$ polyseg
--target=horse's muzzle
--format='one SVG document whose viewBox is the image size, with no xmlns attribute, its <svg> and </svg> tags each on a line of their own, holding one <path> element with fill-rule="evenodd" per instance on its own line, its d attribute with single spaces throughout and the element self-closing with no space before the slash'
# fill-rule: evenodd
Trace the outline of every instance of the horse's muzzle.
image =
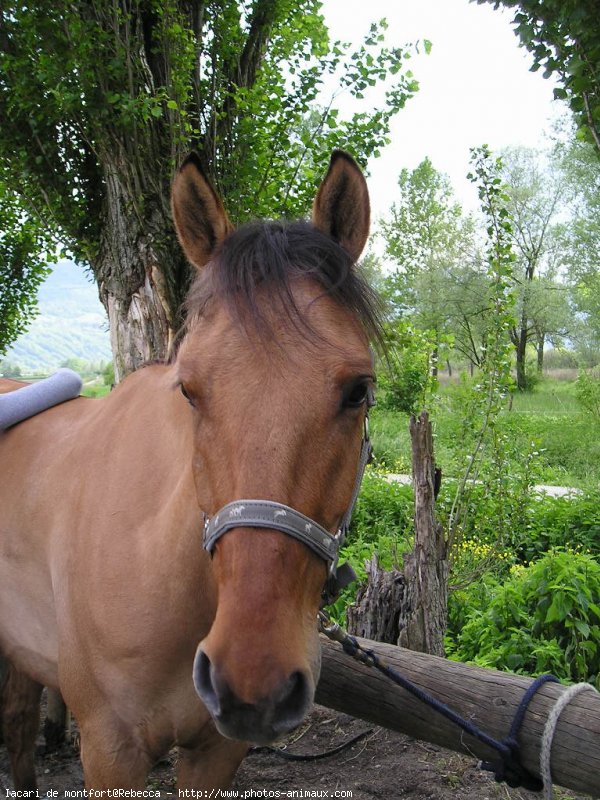
<svg viewBox="0 0 600 800">
<path fill-rule="evenodd" d="M 193 680 L 196 691 L 212 717 L 219 732 L 226 737 L 261 744 L 266 744 L 298 726 L 311 708 L 315 689 L 311 674 L 298 671 L 293 672 L 267 695 L 256 702 L 250 703 L 240 700 L 232 690 L 217 667 L 213 665 L 203 649 L 199 647 L 196 654 L 193 667 Z"/>
</svg>

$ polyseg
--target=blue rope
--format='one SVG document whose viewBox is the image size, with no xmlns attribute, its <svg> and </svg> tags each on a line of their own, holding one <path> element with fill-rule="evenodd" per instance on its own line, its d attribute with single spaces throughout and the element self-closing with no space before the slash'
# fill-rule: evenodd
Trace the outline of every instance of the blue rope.
<svg viewBox="0 0 600 800">
<path fill-rule="evenodd" d="M 521 763 L 517 738 L 530 702 L 540 687 L 547 682 L 559 682 L 555 676 L 547 674 L 539 677 L 530 685 L 521 700 L 511 724 L 508 736 L 500 740 L 493 738 L 469 721 L 464 719 L 445 704 L 432 696 L 414 684 L 390 667 L 386 665 L 374 651 L 362 648 L 354 637 L 344 632 L 334 638 L 342 645 L 345 652 L 368 666 L 373 666 L 397 684 L 475 738 L 496 751 L 500 757 L 500 762 L 483 762 L 481 766 L 484 770 L 493 771 L 496 782 L 505 782 L 512 788 L 521 787 L 533 791 L 540 791 L 543 787 L 542 781 L 527 771 Z"/>
</svg>

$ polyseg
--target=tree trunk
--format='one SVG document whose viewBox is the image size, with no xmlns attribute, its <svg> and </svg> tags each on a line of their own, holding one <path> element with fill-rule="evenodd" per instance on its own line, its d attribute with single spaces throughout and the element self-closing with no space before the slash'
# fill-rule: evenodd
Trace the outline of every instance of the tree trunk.
<svg viewBox="0 0 600 800">
<path fill-rule="evenodd" d="M 527 328 L 523 325 L 519 332 L 516 348 L 516 367 L 517 387 L 519 391 L 525 391 L 527 387 L 526 374 L 526 357 L 527 335 Z"/>
<path fill-rule="evenodd" d="M 538 340 L 537 345 L 537 371 L 540 375 L 543 373 L 544 359 L 545 335 L 541 335 Z"/>
<path fill-rule="evenodd" d="M 437 378 L 438 374 L 439 347 L 436 343 L 431 355 L 432 366 L 431 370 L 431 374 L 433 378 Z"/>
<path fill-rule="evenodd" d="M 106 206 L 102 237 L 98 254 L 90 261 L 98 284 L 100 299 L 108 314 L 116 382 L 146 362 L 164 359 L 168 354 L 174 334 L 181 324 L 180 308 L 189 284 L 190 270 L 177 241 L 168 209 L 168 188 L 164 197 L 157 194 L 153 198 L 149 186 L 145 187 L 142 203 L 131 187 L 138 186 L 143 178 L 128 175 L 134 168 L 123 159 L 121 169 L 113 160 L 106 169 Z"/>
<path fill-rule="evenodd" d="M 373 668 L 361 664 L 346 654 L 337 643 L 322 638 L 322 667 L 316 695 L 317 702 L 330 708 L 447 748 L 486 760 L 493 759 L 495 752 L 401 688 Z M 497 739 L 506 737 L 520 701 L 533 679 L 508 673 L 466 665 L 364 639 L 360 644 L 376 653 L 406 678 Z M 600 797 L 600 694 L 588 690 L 573 698 L 560 715 L 551 750 L 551 767 L 554 782 L 575 791 Z M 540 748 L 545 724 L 552 708 L 568 687 L 547 682 L 535 694 L 525 715 L 518 739 L 522 762 L 529 772 L 539 777 Z"/>
<path fill-rule="evenodd" d="M 347 607 L 347 629 L 354 635 L 362 636 L 377 641 L 396 644 L 399 634 L 399 620 L 404 602 L 406 589 L 404 576 L 402 572 L 395 570 L 387 572 L 380 568 L 377 553 L 365 563 L 368 579 L 367 585 L 360 588 L 355 603 Z"/>
<path fill-rule="evenodd" d="M 413 551 L 404 557 L 404 570 L 387 572 L 381 569 L 376 555 L 366 563 L 369 584 L 359 590 L 356 601 L 347 609 L 347 624 L 350 633 L 383 642 L 398 643 L 411 649 L 443 656 L 443 639 L 446 627 L 448 568 L 446 557 L 446 543 L 442 527 L 435 520 L 434 505 L 440 473 L 435 469 L 431 426 L 426 411 L 417 419 L 411 418 L 410 428 L 413 454 L 413 482 L 415 498 L 415 538 Z"/>
<path fill-rule="evenodd" d="M 451 379 L 452 375 L 452 368 L 451 363 L 449 359 L 446 360 L 448 375 Z"/>
<path fill-rule="evenodd" d="M 444 637 L 447 621 L 448 577 L 447 546 L 442 526 L 436 521 L 434 508 L 437 479 L 433 451 L 432 429 L 426 412 L 422 412 L 419 418 L 411 417 L 410 430 L 412 444 L 413 480 L 415 511 L 415 538 L 413 551 L 404 559 L 404 572 L 406 587 L 406 594 L 403 605 L 404 614 L 399 622 L 400 631 L 398 645 L 414 650 L 444 656 Z"/>
</svg>

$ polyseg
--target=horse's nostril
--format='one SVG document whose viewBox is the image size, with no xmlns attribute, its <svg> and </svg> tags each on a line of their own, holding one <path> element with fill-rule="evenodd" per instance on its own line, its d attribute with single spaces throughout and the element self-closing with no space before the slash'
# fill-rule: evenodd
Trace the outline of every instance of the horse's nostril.
<svg viewBox="0 0 600 800">
<path fill-rule="evenodd" d="M 214 720 L 218 729 L 226 737 L 265 743 L 294 728 L 300 723 L 310 708 L 313 699 L 314 689 L 310 674 L 299 670 L 291 673 L 288 678 L 263 696 L 251 703 L 240 699 L 224 679 L 203 649 L 199 646 L 194 660 L 193 671 L 193 680 L 196 691 Z"/>
<path fill-rule="evenodd" d="M 213 669 L 209 658 L 201 648 L 198 648 L 194 661 L 193 668 L 193 680 L 196 691 L 202 700 L 207 709 L 212 716 L 217 716 L 221 710 L 219 697 L 214 685 L 213 678 Z"/>
<path fill-rule="evenodd" d="M 295 727 L 300 723 L 310 708 L 313 697 L 313 690 L 307 677 L 302 671 L 295 671 L 289 678 L 278 704 L 278 711 L 273 720 L 273 727 L 278 732 L 286 732 Z"/>
</svg>

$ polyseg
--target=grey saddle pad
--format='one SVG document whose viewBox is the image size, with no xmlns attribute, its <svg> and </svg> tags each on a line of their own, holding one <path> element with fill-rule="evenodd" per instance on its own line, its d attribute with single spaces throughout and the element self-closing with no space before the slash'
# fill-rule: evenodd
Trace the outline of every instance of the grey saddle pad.
<svg viewBox="0 0 600 800">
<path fill-rule="evenodd" d="M 53 406 L 76 397 L 80 394 L 82 383 L 80 376 L 72 370 L 65 368 L 61 368 L 49 378 L 30 384 L 11 392 L 0 394 L 0 430 L 8 428 Z"/>
</svg>

